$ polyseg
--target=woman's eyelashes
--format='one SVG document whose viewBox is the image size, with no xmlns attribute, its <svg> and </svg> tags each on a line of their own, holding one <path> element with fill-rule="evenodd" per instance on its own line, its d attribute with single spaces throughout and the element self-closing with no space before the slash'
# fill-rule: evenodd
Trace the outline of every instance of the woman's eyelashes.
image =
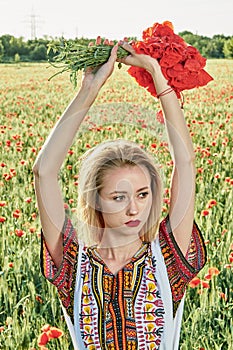
<svg viewBox="0 0 233 350">
<path fill-rule="evenodd" d="M 149 191 L 145 191 L 140 193 L 139 192 L 138 197 L 142 199 L 146 198 L 149 194 Z"/>
<path fill-rule="evenodd" d="M 125 195 L 116 195 L 118 196 L 114 196 L 112 199 L 117 202 L 121 202 L 127 200 L 127 196 Z"/>
<path fill-rule="evenodd" d="M 112 197 L 113 200 L 117 202 L 128 201 L 129 201 L 129 196 L 125 195 L 119 195 Z M 137 193 L 137 196 L 139 199 L 144 199 L 149 195 L 149 191 L 144 191 L 142 193 L 141 191 L 138 195 Z"/>
</svg>

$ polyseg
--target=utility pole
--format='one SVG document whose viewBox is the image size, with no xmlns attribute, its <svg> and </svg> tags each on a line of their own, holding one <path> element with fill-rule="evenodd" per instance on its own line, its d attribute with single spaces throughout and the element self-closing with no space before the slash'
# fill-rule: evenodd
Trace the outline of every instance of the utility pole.
<svg viewBox="0 0 233 350">
<path fill-rule="evenodd" d="M 30 24 L 31 22 L 31 38 L 32 40 L 36 39 L 36 16 L 33 12 L 30 17 L 31 19 Z"/>
<path fill-rule="evenodd" d="M 35 14 L 33 8 L 31 14 L 31 15 L 27 16 L 30 18 L 27 20 L 23 22 L 25 22 L 29 24 L 30 24 L 31 34 L 31 40 L 35 40 L 37 38 L 37 34 L 38 22 L 39 24 L 38 17 L 40 17 Z"/>
</svg>

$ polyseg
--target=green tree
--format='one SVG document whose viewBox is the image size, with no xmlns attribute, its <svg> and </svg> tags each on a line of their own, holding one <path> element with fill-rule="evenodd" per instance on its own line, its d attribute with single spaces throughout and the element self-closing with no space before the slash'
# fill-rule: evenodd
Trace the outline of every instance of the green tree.
<svg viewBox="0 0 233 350">
<path fill-rule="evenodd" d="M 199 50 L 201 54 L 205 56 L 204 49 L 208 44 L 211 40 L 211 39 L 205 36 L 201 36 L 196 34 L 194 34 L 188 31 L 184 31 L 178 34 L 183 38 L 185 42 L 192 46 L 193 46 Z"/>
<path fill-rule="evenodd" d="M 14 57 L 17 52 L 20 55 L 24 53 L 25 43 L 22 37 L 18 38 L 16 38 L 12 36 L 9 42 L 10 47 L 9 48 L 9 56 Z"/>
<path fill-rule="evenodd" d="M 233 58 L 233 37 L 229 38 L 229 39 L 225 41 L 223 51 L 225 55 L 226 58 Z"/>
<path fill-rule="evenodd" d="M 4 55 L 4 47 L 1 40 L 0 41 L 0 62 L 1 62 Z"/>
<path fill-rule="evenodd" d="M 12 36 L 8 34 L 4 34 L 6 35 L 1 36 L 1 42 L 4 48 L 4 56 L 10 56 L 9 52 L 10 46 L 10 41 L 12 37 Z"/>
<path fill-rule="evenodd" d="M 47 60 L 47 50 L 45 45 L 43 44 L 39 44 L 41 45 L 36 46 L 33 50 L 30 56 L 33 61 L 40 61 Z"/>
<path fill-rule="evenodd" d="M 223 51 L 225 39 L 224 36 L 219 35 L 215 35 L 207 44 L 203 49 L 203 53 L 206 57 L 217 58 L 224 58 L 224 53 Z"/>
<path fill-rule="evenodd" d="M 182 31 L 184 32 L 180 32 L 179 34 L 184 40 L 184 41 L 190 45 L 194 46 L 194 44 L 197 40 L 197 35 L 195 35 L 191 32 L 189 31 Z"/>
<path fill-rule="evenodd" d="M 21 57 L 26 56 L 27 56 L 29 52 L 27 47 L 27 43 L 25 41 L 24 43 L 23 37 L 17 38 L 14 37 L 14 36 L 6 34 L 6 35 L 1 36 L 0 39 L 4 48 L 4 58 L 2 58 L 6 61 L 10 61 L 9 60 L 13 61 L 16 53 L 17 54 L 18 53 Z"/>
</svg>

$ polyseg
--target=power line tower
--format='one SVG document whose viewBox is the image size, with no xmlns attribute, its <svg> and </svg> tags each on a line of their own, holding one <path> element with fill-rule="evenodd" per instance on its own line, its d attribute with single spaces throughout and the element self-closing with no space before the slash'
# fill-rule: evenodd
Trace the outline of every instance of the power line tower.
<svg viewBox="0 0 233 350">
<path fill-rule="evenodd" d="M 37 17 L 33 12 L 30 16 L 31 30 L 31 38 L 32 40 L 36 39 L 36 17 Z"/>
<path fill-rule="evenodd" d="M 27 20 L 23 22 L 25 22 L 29 24 L 30 24 L 31 34 L 31 40 L 35 40 L 37 37 L 37 32 L 39 21 L 40 23 L 43 22 L 38 20 L 39 16 L 38 16 L 34 13 L 33 8 L 31 14 L 31 15 L 27 16 L 30 18 Z"/>
</svg>

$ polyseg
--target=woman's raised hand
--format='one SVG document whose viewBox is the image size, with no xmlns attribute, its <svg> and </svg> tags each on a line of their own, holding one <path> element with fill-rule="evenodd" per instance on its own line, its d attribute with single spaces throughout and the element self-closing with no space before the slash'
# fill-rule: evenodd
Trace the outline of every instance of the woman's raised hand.
<svg viewBox="0 0 233 350">
<path fill-rule="evenodd" d="M 142 54 L 137 54 L 133 48 L 129 43 L 125 42 L 120 42 L 120 44 L 125 50 L 129 52 L 129 55 L 126 57 L 121 59 L 117 59 L 117 61 L 127 65 L 134 66 L 146 69 L 149 73 L 152 73 L 155 68 L 156 68 L 160 69 L 159 65 L 156 59 L 155 59 L 148 55 Z"/>
<path fill-rule="evenodd" d="M 111 75 L 114 69 L 114 65 L 116 61 L 117 57 L 118 44 L 112 48 L 111 54 L 107 62 L 97 67 L 91 68 L 93 67 L 88 67 L 84 72 L 83 76 L 82 87 L 95 88 L 100 89 Z"/>
</svg>

